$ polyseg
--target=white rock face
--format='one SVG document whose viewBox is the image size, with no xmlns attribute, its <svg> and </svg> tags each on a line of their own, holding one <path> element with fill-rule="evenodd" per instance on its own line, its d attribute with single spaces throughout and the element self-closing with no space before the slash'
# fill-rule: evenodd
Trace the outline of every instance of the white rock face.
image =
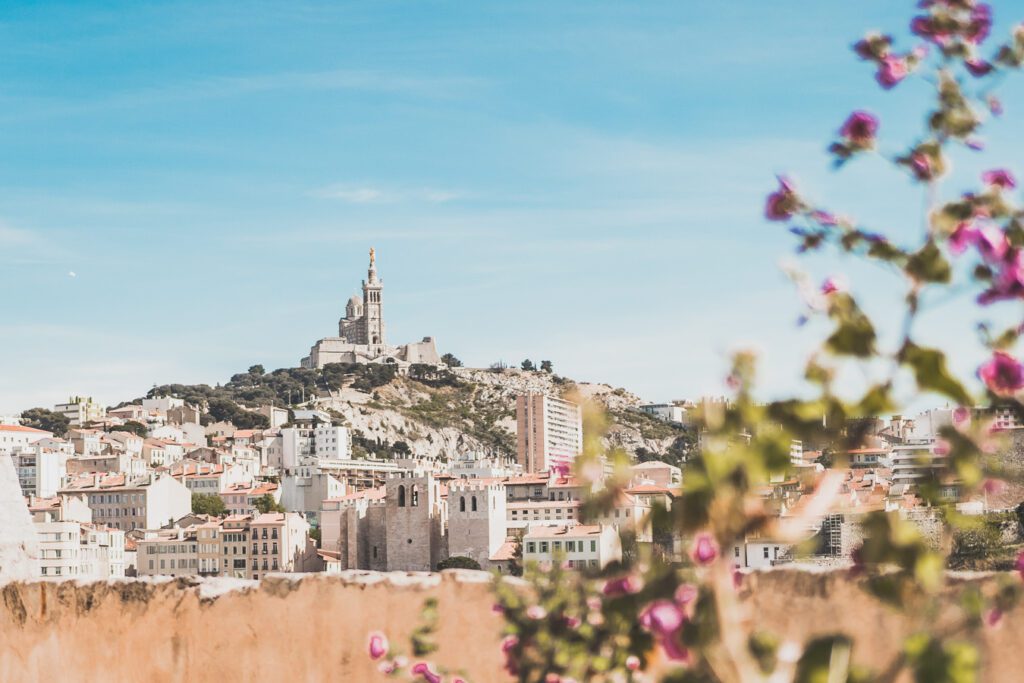
<svg viewBox="0 0 1024 683">
<path fill-rule="evenodd" d="M 39 550 L 35 529 L 21 490 L 11 458 L 7 456 L 0 456 L 0 584 L 15 581 L 28 581 L 37 579 Z"/>
</svg>

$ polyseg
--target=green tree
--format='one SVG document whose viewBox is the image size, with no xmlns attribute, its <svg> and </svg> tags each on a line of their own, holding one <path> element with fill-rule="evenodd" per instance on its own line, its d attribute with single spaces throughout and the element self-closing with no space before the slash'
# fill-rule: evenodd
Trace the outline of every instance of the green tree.
<svg viewBox="0 0 1024 683">
<path fill-rule="evenodd" d="M 437 566 L 437 571 L 448 569 L 466 569 L 481 570 L 481 565 L 474 559 L 463 556 L 453 556 L 440 561 Z"/>
<path fill-rule="evenodd" d="M 196 514 L 202 514 L 216 516 L 221 516 L 225 514 L 226 508 L 224 503 L 220 496 L 213 494 L 192 493 L 192 512 Z"/>
<path fill-rule="evenodd" d="M 248 369 L 248 374 L 259 377 L 263 376 L 265 373 L 265 368 L 261 364 L 257 364 L 252 366 Z"/>
<path fill-rule="evenodd" d="M 39 429 L 51 432 L 58 437 L 65 437 L 69 428 L 69 420 L 65 415 L 40 407 L 26 410 L 21 415 L 21 422 L 23 426 Z"/>
<path fill-rule="evenodd" d="M 400 456 L 408 456 L 411 452 L 411 448 L 406 442 L 402 441 L 395 441 L 392 447 L 395 453 Z"/>
<path fill-rule="evenodd" d="M 127 421 L 122 425 L 116 425 L 110 428 L 110 431 L 121 431 L 133 433 L 137 436 L 145 438 L 148 433 L 148 428 L 142 423 L 135 421 Z"/>
<path fill-rule="evenodd" d="M 548 360 L 542 360 L 540 366 L 541 371 L 549 373 L 553 372 L 553 365 L 552 361 Z"/>
<path fill-rule="evenodd" d="M 462 367 L 463 365 L 462 361 L 452 354 L 450 353 L 445 353 L 441 358 L 442 363 L 443 363 L 449 367 Z"/>
<path fill-rule="evenodd" d="M 527 371 L 533 371 L 537 369 L 531 359 L 526 359 L 522 361 L 521 366 L 522 370 Z"/>
<path fill-rule="evenodd" d="M 261 514 L 265 514 L 271 512 L 283 513 L 287 511 L 283 506 L 274 499 L 272 495 L 268 493 L 258 498 L 254 501 L 253 505 Z"/>
</svg>

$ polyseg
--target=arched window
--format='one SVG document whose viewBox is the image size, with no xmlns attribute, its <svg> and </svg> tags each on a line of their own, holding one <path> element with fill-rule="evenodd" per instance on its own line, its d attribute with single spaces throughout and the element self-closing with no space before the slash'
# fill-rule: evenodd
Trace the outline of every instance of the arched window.
<svg viewBox="0 0 1024 683">
<path fill-rule="evenodd" d="M 471 507 L 472 511 L 476 512 L 478 509 L 476 496 L 472 496 L 471 501 Z"/>
<path fill-rule="evenodd" d="M 465 497 L 461 495 L 460 500 L 460 504 L 459 508 L 460 512 L 465 512 L 466 510 L 466 506 Z"/>
<path fill-rule="evenodd" d="M 418 506 L 419 500 L 418 489 L 416 485 L 413 485 L 411 495 L 411 506 Z"/>
<path fill-rule="evenodd" d="M 398 507 L 406 507 L 406 493 L 404 485 L 400 485 L 398 488 Z"/>
</svg>

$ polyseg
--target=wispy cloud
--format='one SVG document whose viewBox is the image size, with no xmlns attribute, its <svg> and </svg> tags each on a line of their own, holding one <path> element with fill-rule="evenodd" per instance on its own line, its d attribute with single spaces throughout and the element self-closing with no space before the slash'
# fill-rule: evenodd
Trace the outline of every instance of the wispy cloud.
<svg viewBox="0 0 1024 683">
<path fill-rule="evenodd" d="M 464 198 L 464 194 L 458 191 L 436 188 L 393 188 L 365 185 L 359 185 L 339 183 L 316 189 L 309 193 L 314 197 L 337 200 L 355 204 L 397 203 L 410 202 L 425 202 L 435 204 L 445 203 Z"/>
<path fill-rule="evenodd" d="M 0 246 L 5 247 L 11 247 L 28 246 L 36 242 L 37 238 L 35 234 L 30 231 L 12 227 L 0 220 Z"/>
<path fill-rule="evenodd" d="M 486 79 L 463 76 L 420 76 L 373 70 L 332 69 L 326 70 L 214 76 L 161 85 L 111 92 L 86 99 L 58 99 L 19 97 L 0 119 L 4 122 L 26 117 L 55 116 L 72 116 L 114 109 L 127 109 L 184 102 L 223 99 L 261 93 L 295 91 L 348 91 L 380 93 L 421 98 L 442 99 L 457 97 L 486 85 Z"/>
</svg>

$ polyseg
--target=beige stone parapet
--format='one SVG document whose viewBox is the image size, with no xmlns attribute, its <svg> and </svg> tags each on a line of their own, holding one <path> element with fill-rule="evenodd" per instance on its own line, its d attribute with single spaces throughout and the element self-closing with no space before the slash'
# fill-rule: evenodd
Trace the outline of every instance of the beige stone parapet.
<svg viewBox="0 0 1024 683">
<path fill-rule="evenodd" d="M 504 681 L 499 645 L 502 619 L 492 612 L 493 599 L 487 573 L 453 570 L 437 574 L 351 572 L 335 575 L 274 576 L 258 583 L 238 580 L 136 580 L 83 584 L 68 582 L 10 583 L 0 588 L 0 682 L 38 681 L 171 682 L 237 681 L 340 682 L 386 681 L 366 655 L 367 633 L 385 630 L 393 645 L 408 651 L 408 636 L 418 623 L 425 598 L 436 597 L 439 604 L 440 624 L 436 639 L 441 648 L 433 657 L 439 664 L 464 671 L 472 682 Z M 845 572 L 811 572 L 789 569 L 751 574 L 744 578 L 743 595 L 757 626 L 796 641 L 818 634 L 844 631 L 855 637 L 855 659 L 877 670 L 885 667 L 897 654 L 903 637 L 914 630 L 921 615 L 902 615 L 870 599 Z M 982 630 L 976 637 L 983 661 L 982 681 L 1000 683 L 1024 680 L 1018 656 L 1024 651 L 1024 607 L 1007 614 L 998 628 Z M 994 589 L 993 577 L 974 575 L 950 577 L 950 592 L 967 580 Z M 951 598 L 934 621 L 941 626 L 956 618 L 959 609 Z"/>
</svg>

